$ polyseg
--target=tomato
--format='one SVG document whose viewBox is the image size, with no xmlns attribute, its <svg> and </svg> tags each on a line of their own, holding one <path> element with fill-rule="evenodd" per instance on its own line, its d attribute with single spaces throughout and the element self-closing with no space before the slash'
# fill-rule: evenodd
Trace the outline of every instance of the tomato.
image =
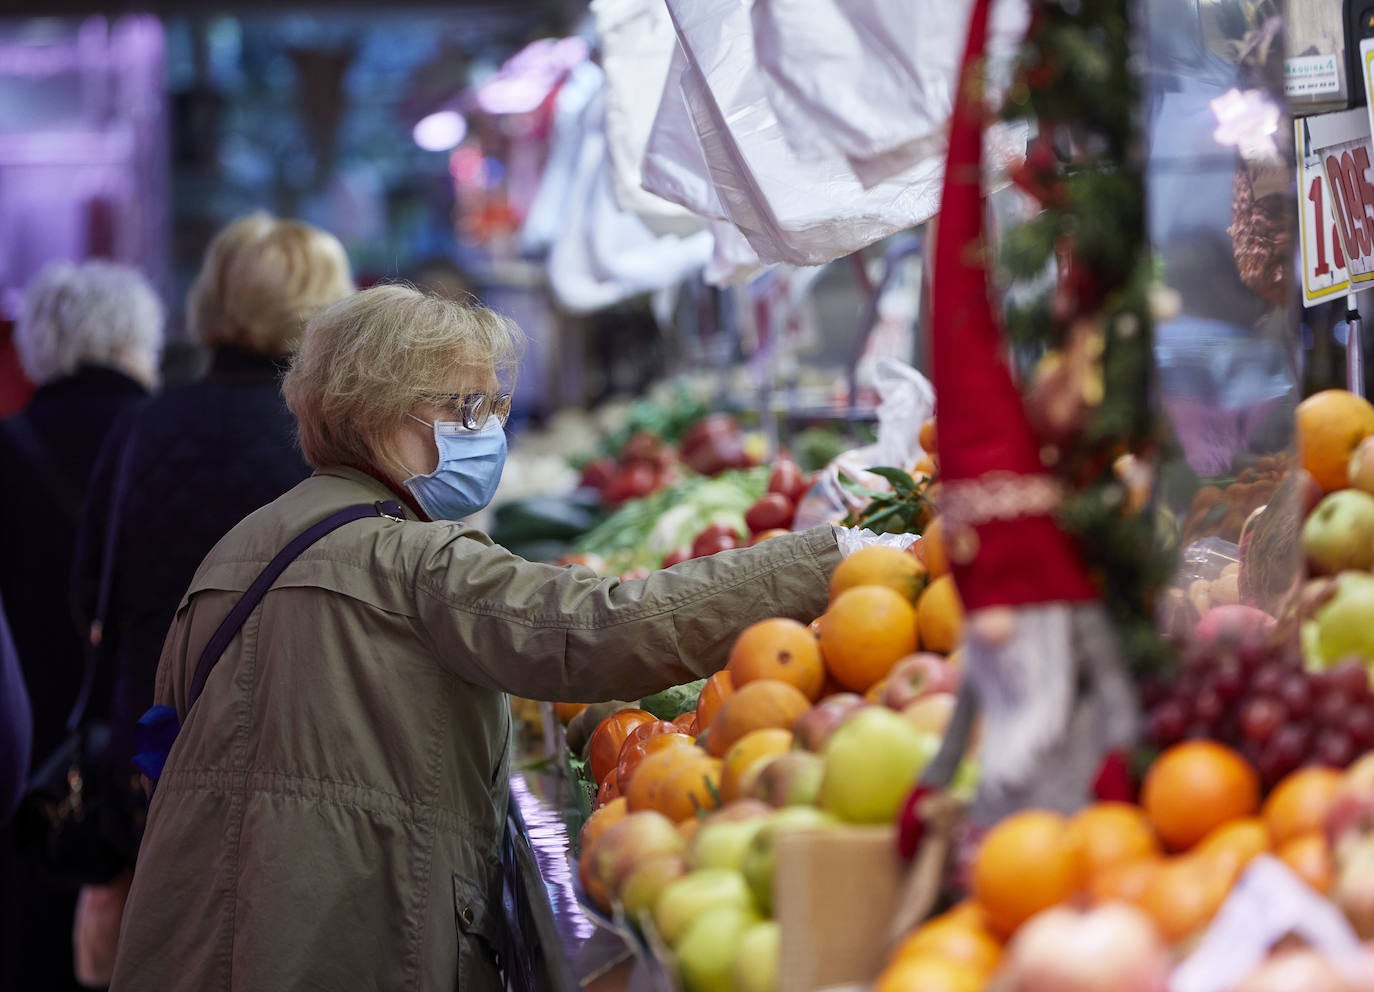
<svg viewBox="0 0 1374 992">
<path fill-rule="evenodd" d="M 800 501 L 811 485 L 811 479 L 800 468 L 797 463 L 789 458 L 779 458 L 775 464 L 767 485 L 767 492 L 772 493 L 780 493 L 788 497 L 794 504 Z"/>
<path fill-rule="evenodd" d="M 690 546 L 684 546 L 675 549 L 665 557 L 660 567 L 667 568 L 692 558 L 692 551 Z"/>
<path fill-rule="evenodd" d="M 781 492 L 772 491 L 767 493 L 752 505 L 745 515 L 745 521 L 752 534 L 757 534 L 767 530 L 786 528 L 790 525 L 795 512 L 795 508 L 790 498 Z"/>
<path fill-rule="evenodd" d="M 588 745 L 589 752 L 588 763 L 593 780 L 600 783 L 615 770 L 620 749 L 629 733 L 640 724 L 655 722 L 657 718 L 642 709 L 628 708 L 616 712 L 602 720 L 593 733 Z"/>
<path fill-rule="evenodd" d="M 697 536 L 693 543 L 691 550 L 693 558 L 707 557 L 720 551 L 739 547 L 739 541 L 737 535 L 728 529 L 721 530 L 709 528 Z"/>
</svg>

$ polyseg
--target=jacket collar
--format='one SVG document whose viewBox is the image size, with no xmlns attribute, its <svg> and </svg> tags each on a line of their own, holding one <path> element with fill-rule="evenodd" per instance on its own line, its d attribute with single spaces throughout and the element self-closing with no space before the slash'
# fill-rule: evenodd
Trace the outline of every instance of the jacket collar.
<svg viewBox="0 0 1374 992">
<path fill-rule="evenodd" d="M 335 465 L 317 469 L 312 475 L 323 476 L 331 476 L 347 479 L 358 483 L 377 495 L 378 499 L 397 499 L 420 521 L 432 522 L 408 490 L 394 485 L 378 470 L 370 466 Z"/>
<path fill-rule="evenodd" d="M 245 382 L 273 382 L 281 378 L 289 362 L 289 358 L 275 358 L 238 348 L 223 346 L 213 350 L 208 378 L 218 381 Z"/>
</svg>

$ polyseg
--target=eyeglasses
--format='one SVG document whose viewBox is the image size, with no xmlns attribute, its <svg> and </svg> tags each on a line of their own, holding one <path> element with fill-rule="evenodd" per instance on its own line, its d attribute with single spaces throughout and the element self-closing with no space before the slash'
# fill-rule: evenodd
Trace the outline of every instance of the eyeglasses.
<svg viewBox="0 0 1374 992">
<path fill-rule="evenodd" d="M 491 394 L 479 392 L 464 394 L 425 393 L 421 396 L 425 401 L 437 405 L 453 415 L 453 419 L 462 423 L 467 430 L 479 430 L 485 427 L 490 417 L 495 417 L 503 427 L 507 422 L 512 404 L 512 395 L 508 393 Z"/>
</svg>

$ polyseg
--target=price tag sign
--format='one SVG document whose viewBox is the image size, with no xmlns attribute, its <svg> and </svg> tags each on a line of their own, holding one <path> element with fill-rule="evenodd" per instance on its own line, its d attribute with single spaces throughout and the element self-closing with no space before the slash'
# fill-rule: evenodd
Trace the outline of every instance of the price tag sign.
<svg viewBox="0 0 1374 992">
<path fill-rule="evenodd" d="M 1338 227 L 1329 207 L 1330 196 L 1326 188 L 1320 156 L 1312 149 L 1305 120 L 1299 118 L 1294 120 L 1298 188 L 1300 203 L 1300 236 L 1303 304 L 1307 307 L 1349 294 L 1350 282 Z"/>
<path fill-rule="evenodd" d="M 1304 214 L 1311 203 L 1314 220 L 1311 229 L 1313 244 L 1304 246 L 1304 255 L 1311 255 L 1311 273 L 1319 272 L 1324 260 L 1335 267 L 1334 251 L 1326 259 L 1322 257 L 1330 243 L 1314 239 L 1318 224 L 1334 223 L 1346 265 L 1351 291 L 1374 281 L 1374 173 L 1374 144 L 1371 140 L 1369 113 L 1363 108 L 1305 118 L 1304 162 L 1313 156 L 1318 160 L 1322 182 L 1319 195 L 1309 182 L 1304 192 Z"/>
</svg>

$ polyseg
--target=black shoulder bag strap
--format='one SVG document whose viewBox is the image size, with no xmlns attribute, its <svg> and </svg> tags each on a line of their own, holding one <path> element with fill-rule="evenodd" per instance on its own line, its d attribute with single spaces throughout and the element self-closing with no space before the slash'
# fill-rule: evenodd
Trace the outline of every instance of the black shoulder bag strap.
<svg viewBox="0 0 1374 992">
<path fill-rule="evenodd" d="M 60 469 L 47 446 L 42 441 L 23 412 L 0 422 L 20 452 L 29 463 L 34 473 L 47 489 L 67 519 L 74 524 L 80 519 L 81 500 L 79 492 L 68 476 Z"/>
<path fill-rule="evenodd" d="M 96 604 L 87 640 L 86 665 L 78 695 L 66 725 L 66 733 L 72 734 L 82 725 L 95 682 L 104 630 L 107 621 L 122 512 L 132 478 L 132 466 L 140 430 L 140 414 L 135 412 L 130 430 L 121 453 L 111 494 L 102 549 Z"/>
<path fill-rule="evenodd" d="M 399 521 L 406 519 L 403 508 L 397 502 L 386 500 L 368 504 L 359 504 L 339 510 L 308 528 L 283 547 L 252 583 L 213 633 L 199 657 L 188 692 L 186 710 L 188 714 L 201 695 L 212 671 L 229 645 L 270 588 L 292 562 L 310 546 L 329 533 L 350 522 L 371 517 L 384 517 Z M 135 731 L 137 751 L 132 762 L 155 786 L 180 728 L 176 711 L 171 707 L 156 704 L 143 714 Z"/>
<path fill-rule="evenodd" d="M 216 630 L 204 648 L 195 669 L 187 698 L 187 712 L 194 705 L 203 690 L 211 672 L 221 656 L 268 590 L 292 561 L 311 545 L 332 531 L 352 521 L 377 516 L 404 520 L 404 510 L 395 501 L 378 501 L 372 504 L 360 504 L 337 511 L 305 530 L 283 548 L 257 577 Z"/>
</svg>

